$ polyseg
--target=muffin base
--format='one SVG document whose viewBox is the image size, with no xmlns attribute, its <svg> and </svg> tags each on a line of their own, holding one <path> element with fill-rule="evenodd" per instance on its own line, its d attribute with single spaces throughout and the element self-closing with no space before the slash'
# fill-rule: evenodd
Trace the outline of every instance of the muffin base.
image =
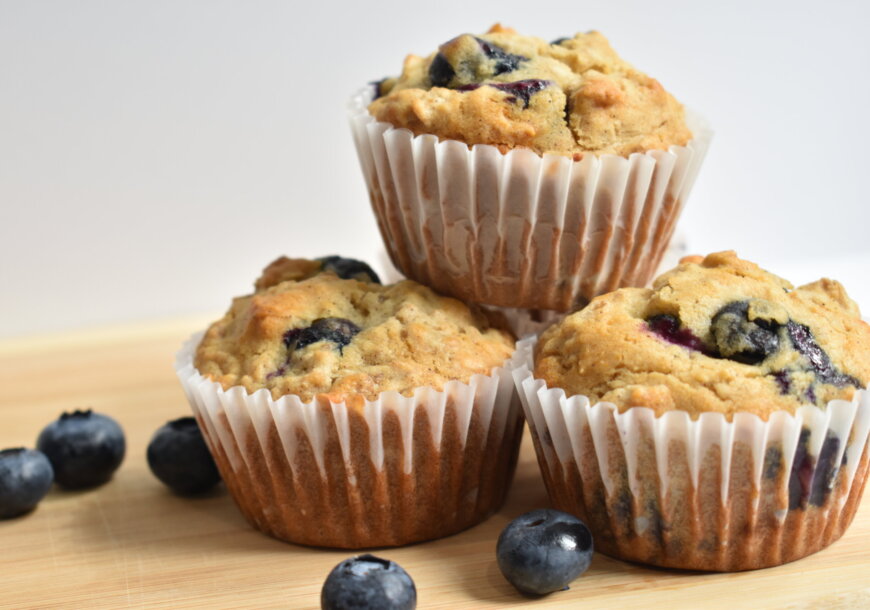
<svg viewBox="0 0 870 610">
<path fill-rule="evenodd" d="M 388 392 L 375 401 L 359 401 L 353 405 L 332 402 L 321 396 L 306 404 L 291 396 L 274 401 L 266 390 L 248 395 L 241 386 L 224 391 L 219 385 L 204 378 L 193 368 L 192 358 L 200 336 L 196 336 L 181 350 L 176 367 L 191 405 L 229 491 L 247 520 L 257 529 L 279 539 L 300 544 L 350 549 L 400 545 L 447 536 L 479 523 L 502 506 L 515 468 L 522 431 L 521 411 L 508 369 L 496 368 L 491 376 L 475 375 L 469 383 L 449 382 L 443 391 L 421 387 L 411 398 Z"/>
<path fill-rule="evenodd" d="M 796 414 L 776 413 L 766 422 L 749 413 L 737 413 L 729 423 L 721 414 L 704 413 L 694 422 L 685 412 L 675 411 L 656 418 L 650 409 L 634 408 L 620 414 L 614 405 L 603 403 L 592 405 L 584 395 L 567 398 L 561 389 L 548 389 L 543 381 L 534 379 L 529 369 L 533 341 L 522 341 L 515 357 L 515 378 L 531 430 L 541 471 L 553 506 L 584 518 L 595 536 L 596 549 L 617 558 L 664 567 L 709 571 L 736 571 L 775 566 L 809 555 L 836 541 L 851 523 L 860 501 L 868 473 L 870 418 L 870 392 L 860 390 L 853 401 L 832 401 L 824 410 L 813 406 L 801 407 Z"/>
</svg>

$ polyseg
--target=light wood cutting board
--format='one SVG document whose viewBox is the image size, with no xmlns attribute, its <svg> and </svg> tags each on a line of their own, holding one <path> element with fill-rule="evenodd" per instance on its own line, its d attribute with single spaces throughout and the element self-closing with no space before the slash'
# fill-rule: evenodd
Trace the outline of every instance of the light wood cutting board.
<svg viewBox="0 0 870 610">
<path fill-rule="evenodd" d="M 204 320 L 182 320 L 173 322 L 0 342 L 0 447 L 33 446 L 40 429 L 65 410 L 86 406 L 117 418 L 127 433 L 128 454 L 112 482 L 96 490 L 69 493 L 55 489 L 29 516 L 0 523 L 0 608 L 318 608 L 321 584 L 333 566 L 352 553 L 299 547 L 270 539 L 248 527 L 223 487 L 205 498 L 185 499 L 172 495 L 150 474 L 143 454 L 152 433 L 167 420 L 188 414 L 188 408 L 172 367 L 175 352 L 187 336 L 204 325 Z M 590 570 L 568 589 L 534 601 L 521 596 L 502 578 L 494 559 L 495 540 L 503 527 L 519 514 L 548 504 L 530 440 L 526 435 L 513 488 L 504 509 L 483 524 L 443 540 L 376 552 L 401 564 L 415 579 L 420 608 L 684 608 L 870 608 L 870 506 L 865 499 L 851 528 L 841 540 L 816 555 L 777 568 L 736 574 L 699 574 L 647 568 L 596 555 Z"/>
</svg>

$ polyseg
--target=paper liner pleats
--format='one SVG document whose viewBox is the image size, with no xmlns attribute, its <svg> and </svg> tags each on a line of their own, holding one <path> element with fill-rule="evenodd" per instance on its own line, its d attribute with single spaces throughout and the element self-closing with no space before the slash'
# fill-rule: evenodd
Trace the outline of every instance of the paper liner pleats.
<svg viewBox="0 0 870 610">
<path fill-rule="evenodd" d="M 868 471 L 868 432 L 870 428 L 870 391 L 859 391 L 851 402 L 832 400 L 825 409 L 806 405 L 794 413 L 776 412 L 765 422 L 753 413 L 739 412 L 729 421 L 720 413 L 702 413 L 695 421 L 684 411 L 673 411 L 657 417 L 651 409 L 636 407 L 620 413 L 612 403 L 591 404 L 586 396 L 567 397 L 562 389 L 551 389 L 531 374 L 534 339 L 521 341 L 513 361 L 514 377 L 531 430 L 541 470 L 553 505 L 585 520 L 593 532 L 596 549 L 614 557 L 665 567 L 714 571 L 733 571 L 768 567 L 792 561 L 822 549 L 839 538 L 851 522 L 860 501 Z"/>
<path fill-rule="evenodd" d="M 509 307 L 567 311 L 583 305 L 595 296 L 625 286 L 645 286 L 661 261 L 713 134 L 698 118 L 687 121 L 695 137 L 686 145 L 624 156 L 587 154 L 580 162 L 552 153 L 540 156 L 524 148 L 502 153 L 494 146 L 466 144 L 429 135 L 414 136 L 410 131 L 376 121 L 366 110 L 374 89 L 369 86 L 352 98 L 349 108 L 353 135 L 381 235 L 394 264 L 403 274 L 444 294 L 477 303 Z"/>
<path fill-rule="evenodd" d="M 538 335 L 555 323 L 559 322 L 572 312 L 559 312 L 551 310 L 511 308 L 484 305 L 480 307 L 487 312 L 495 324 L 509 330 L 514 336 L 522 338 L 531 335 Z M 655 275 L 657 276 L 666 271 L 676 266 L 681 258 L 687 254 L 687 248 L 685 238 L 677 234 L 670 244 Z"/>
<path fill-rule="evenodd" d="M 274 400 L 266 389 L 248 395 L 242 386 L 225 390 L 217 383 L 202 377 L 193 366 L 193 355 L 202 335 L 195 335 L 179 353 L 175 369 L 229 491 L 248 521 L 256 528 L 279 539 L 307 545 L 350 548 L 399 545 L 446 536 L 481 522 L 502 505 L 515 467 L 522 429 L 521 409 L 508 368 L 495 368 L 490 376 L 476 375 L 468 383 L 448 382 L 442 391 L 420 387 L 410 398 L 394 392 L 383 392 L 376 401 L 360 400 L 352 405 L 332 402 L 322 396 L 306 404 L 293 395 Z"/>
</svg>

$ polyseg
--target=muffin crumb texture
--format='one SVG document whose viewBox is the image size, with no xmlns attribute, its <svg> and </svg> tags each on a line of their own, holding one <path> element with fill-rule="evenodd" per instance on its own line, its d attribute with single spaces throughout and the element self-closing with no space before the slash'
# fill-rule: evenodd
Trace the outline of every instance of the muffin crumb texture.
<svg viewBox="0 0 870 610">
<path fill-rule="evenodd" d="M 835 398 L 849 400 L 870 381 L 870 326 L 861 320 L 859 311 L 838 282 L 826 278 L 794 290 L 789 283 L 728 251 L 685 260 L 675 269 L 655 279 L 652 289 L 626 288 L 594 299 L 587 307 L 544 332 L 535 352 L 535 376 L 571 395 L 586 394 L 592 402 L 612 402 L 622 411 L 635 406 L 649 407 L 658 414 L 677 409 L 696 417 L 700 412 L 720 412 L 729 417 L 737 411 L 755 412 L 764 419 L 776 411 L 794 412 L 802 405 L 812 404 L 822 407 Z"/>
<path fill-rule="evenodd" d="M 469 381 L 474 374 L 490 375 L 492 368 L 502 365 L 513 350 L 513 339 L 506 332 L 490 327 L 485 316 L 458 301 L 442 297 L 423 286 L 408 280 L 384 287 L 375 281 L 340 278 L 330 266 L 330 257 L 315 262 L 298 259 L 280 259 L 265 269 L 254 294 L 236 298 L 227 314 L 208 329 L 196 352 L 195 367 L 205 376 L 220 383 L 225 389 L 241 385 L 250 393 L 266 387 L 275 399 L 291 393 L 306 402 L 321 394 L 333 401 L 361 405 L 363 398 L 375 400 L 381 392 L 394 391 L 410 397 L 416 388 L 429 387 L 440 390 L 448 380 Z M 350 276 L 367 278 L 352 267 L 337 266 L 340 271 L 350 268 Z"/>
<path fill-rule="evenodd" d="M 527 147 L 539 154 L 555 153 L 579 159 L 586 153 L 624 155 L 686 144 L 693 136 L 685 124 L 683 107 L 654 79 L 638 71 L 615 53 L 604 36 L 594 31 L 550 42 L 521 34 L 497 24 L 484 35 L 463 34 L 441 45 L 438 51 L 424 58 L 409 54 L 398 78 L 385 79 L 377 84 L 377 97 L 368 108 L 376 119 L 411 130 L 415 134 L 434 134 L 440 139 L 458 140 L 470 145 L 490 143 L 504 152 L 517 147 Z"/>
</svg>

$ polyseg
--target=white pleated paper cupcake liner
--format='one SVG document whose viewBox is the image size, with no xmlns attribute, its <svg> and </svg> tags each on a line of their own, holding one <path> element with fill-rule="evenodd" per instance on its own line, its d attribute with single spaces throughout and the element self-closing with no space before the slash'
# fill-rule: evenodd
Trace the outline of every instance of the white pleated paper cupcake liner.
<svg viewBox="0 0 870 610">
<path fill-rule="evenodd" d="M 397 545 L 449 535 L 482 521 L 502 504 L 515 467 L 522 428 L 521 410 L 509 368 L 497 367 L 488 375 L 474 375 L 468 383 L 449 381 L 442 390 L 418 388 L 411 397 L 394 392 L 382 392 L 377 400 L 346 404 L 320 396 L 307 403 L 292 395 L 274 400 L 267 389 L 248 394 L 240 385 L 224 391 L 220 384 L 201 376 L 192 363 L 202 332 L 189 339 L 177 356 L 176 371 L 229 491 L 248 520 L 261 531 L 281 539 L 307 545 L 348 548 Z"/>
<path fill-rule="evenodd" d="M 484 305 L 480 306 L 502 320 L 503 324 L 517 337 L 521 338 L 540 334 L 550 326 L 560 321 L 573 312 L 559 312 L 551 310 L 512 308 Z M 656 276 L 677 266 L 680 259 L 688 253 L 686 239 L 678 232 L 667 249 L 658 268 L 653 275 Z"/>
<path fill-rule="evenodd" d="M 514 378 L 535 443 L 539 464 L 554 506 L 586 519 L 595 537 L 596 548 L 615 557 L 661 566 L 698 570 L 727 571 L 761 568 L 791 561 L 822 549 L 840 537 L 850 523 L 859 504 L 868 469 L 868 433 L 870 429 L 870 391 L 858 391 L 852 401 L 832 400 L 824 409 L 805 405 L 794 413 L 776 412 L 766 421 L 749 412 L 737 412 L 729 422 L 721 413 L 704 412 L 694 421 L 685 411 L 673 411 L 657 417 L 650 408 L 636 407 L 621 413 L 610 403 L 591 404 L 586 396 L 567 397 L 562 389 L 549 388 L 532 374 L 534 338 L 521 341 L 512 362 Z"/>
<path fill-rule="evenodd" d="M 351 128 L 372 204 L 384 243 L 394 264 L 403 274 L 440 292 L 470 302 L 507 307 L 571 311 L 596 296 L 623 286 L 643 286 L 650 280 L 667 247 L 713 134 L 697 116 L 686 119 L 695 136 L 687 145 L 633 154 L 626 158 L 614 155 L 587 155 L 579 162 L 554 153 L 540 156 L 525 148 L 502 153 L 490 145 L 468 146 L 462 142 L 413 133 L 376 120 L 366 111 L 374 90 L 369 86 L 353 97 L 349 106 Z"/>
</svg>

